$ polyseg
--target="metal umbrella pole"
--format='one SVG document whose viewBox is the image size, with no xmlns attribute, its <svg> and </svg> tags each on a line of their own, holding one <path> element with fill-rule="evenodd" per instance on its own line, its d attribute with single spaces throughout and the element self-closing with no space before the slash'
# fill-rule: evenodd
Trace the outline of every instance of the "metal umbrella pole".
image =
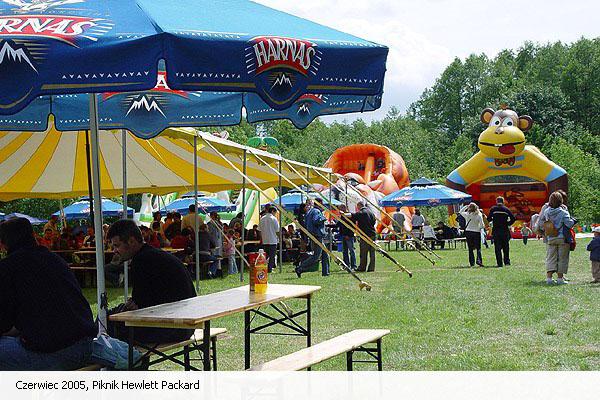
<svg viewBox="0 0 600 400">
<path fill-rule="evenodd" d="M 99 323 L 99 332 L 105 332 L 107 325 L 107 315 L 108 301 L 105 286 L 104 263 L 104 249 L 102 225 L 102 214 L 101 191 L 99 145 L 98 118 L 98 107 L 96 94 L 90 94 L 89 101 L 90 126 L 91 140 L 92 177 L 93 183 L 93 202 L 95 211 L 94 216 L 95 243 L 97 278 L 97 298 L 98 312 L 97 316 Z"/>
<path fill-rule="evenodd" d="M 246 215 L 246 180 L 247 158 L 247 152 L 248 151 L 244 150 L 243 155 L 243 162 L 242 169 L 243 167 L 242 186 L 242 220 L 241 243 L 241 253 L 242 259 L 240 271 L 240 282 L 244 282 L 244 273 L 245 251 L 245 241 L 246 221 L 245 223 Z"/>
<path fill-rule="evenodd" d="M 283 233 L 282 218 L 282 214 L 283 213 L 279 212 L 279 272 L 282 273 L 283 253 Z M 282 206 L 282 180 L 281 176 L 282 168 L 282 163 L 280 159 L 278 165 L 279 173 L 278 182 L 279 200 L 278 198 L 280 209 Z"/>
<path fill-rule="evenodd" d="M 194 218 L 195 240 L 195 261 L 196 283 L 196 288 L 197 294 L 200 294 L 200 271 L 199 248 L 199 237 L 198 214 L 198 169 L 197 142 L 198 134 L 194 135 L 194 195 L 195 213 Z"/>
<path fill-rule="evenodd" d="M 127 183 L 127 142 L 127 131 L 124 129 L 121 130 L 122 138 L 122 177 L 123 195 L 123 214 L 125 219 L 128 219 L 128 206 Z M 129 261 L 125 261 L 123 264 L 124 269 L 123 271 L 124 277 L 123 281 L 124 289 L 124 302 L 126 302 L 129 296 L 128 289 L 129 289 L 129 285 L 128 281 L 129 277 L 128 271 L 129 267 Z"/>
</svg>

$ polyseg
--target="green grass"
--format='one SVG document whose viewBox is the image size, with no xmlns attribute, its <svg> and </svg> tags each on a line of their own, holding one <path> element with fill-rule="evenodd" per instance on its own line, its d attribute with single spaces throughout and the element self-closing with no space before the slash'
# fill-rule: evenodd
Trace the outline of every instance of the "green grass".
<svg viewBox="0 0 600 400">
<path fill-rule="evenodd" d="M 576 251 L 572 253 L 569 273 L 570 285 L 550 286 L 545 285 L 544 244 L 535 240 L 524 246 L 519 240 L 511 243 L 512 266 L 503 268 L 468 268 L 466 249 L 438 251 L 443 258 L 434 267 L 413 251 L 391 252 L 394 257 L 414 272 L 413 279 L 400 272 L 388 261 L 378 257 L 377 272 L 360 275 L 374 287 L 371 292 L 359 291 L 356 280 L 335 267 L 331 277 L 324 278 L 318 273 L 306 273 L 300 280 L 294 275 L 291 264 L 284 266 L 284 272 L 270 275 L 270 283 L 311 284 L 323 286 L 313 299 L 313 344 L 357 328 L 388 328 L 392 333 L 383 340 L 384 370 L 600 370 L 600 286 L 587 283 L 591 280 L 590 264 L 585 246 L 590 239 L 581 239 Z M 243 313 L 213 321 L 212 326 L 228 328 L 229 333 L 218 341 L 220 370 L 243 370 Z M 274 336 L 252 336 L 252 365 L 303 348 L 305 338 Z M 240 285 L 239 277 L 230 276 L 225 279 L 201 282 L 203 295 Z M 315 366 L 314 370 L 345 370 L 345 356 L 340 356 Z M 122 289 L 109 289 L 111 307 L 122 300 Z M 484 264 L 494 265 L 493 248 L 483 250 Z M 85 293 L 95 309 L 95 289 L 85 289 Z M 290 301 L 287 305 L 299 307 L 299 302 Z"/>
</svg>

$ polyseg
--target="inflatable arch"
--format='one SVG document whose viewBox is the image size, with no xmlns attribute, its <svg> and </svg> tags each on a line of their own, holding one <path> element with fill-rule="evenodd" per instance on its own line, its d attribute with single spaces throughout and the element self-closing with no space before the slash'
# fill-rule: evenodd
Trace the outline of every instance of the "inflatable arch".
<svg viewBox="0 0 600 400">
<path fill-rule="evenodd" d="M 515 215 L 518 221 L 529 222 L 532 215 L 540 210 L 551 192 L 561 189 L 568 192 L 568 176 L 565 170 L 550 160 L 536 146 L 526 145 L 525 132 L 531 128 L 533 121 L 528 115 L 518 116 L 516 112 L 504 107 L 497 111 L 487 108 L 481 113 L 481 121 L 489 125 L 480 135 L 478 141 L 479 152 L 448 175 L 446 182 L 448 186 L 471 194 L 475 202 L 487 213 L 494 204 L 496 196 L 504 196 L 507 205 Z M 516 178 L 514 176 L 529 178 L 529 180 Z"/>
</svg>

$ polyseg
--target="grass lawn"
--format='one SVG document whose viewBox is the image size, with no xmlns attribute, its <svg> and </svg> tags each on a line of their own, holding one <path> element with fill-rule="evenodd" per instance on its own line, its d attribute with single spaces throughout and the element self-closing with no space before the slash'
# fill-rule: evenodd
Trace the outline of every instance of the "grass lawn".
<svg viewBox="0 0 600 400">
<path fill-rule="evenodd" d="M 512 266 L 502 268 L 468 268 L 466 249 L 438 251 L 443 258 L 434 267 L 413 251 L 391 252 L 393 256 L 414 272 L 412 280 L 405 274 L 396 272 L 392 263 L 378 256 L 377 272 L 360 275 L 374 287 L 371 292 L 359 291 L 356 280 L 332 264 L 333 274 L 325 279 L 318 273 L 308 273 L 298 280 L 291 265 L 284 266 L 284 272 L 270 275 L 270 282 L 279 283 L 321 285 L 322 289 L 313 298 L 313 344 L 357 328 L 388 328 L 392 333 L 383 340 L 384 370 L 600 370 L 600 285 L 591 285 L 589 253 L 584 250 L 590 239 L 579 239 L 577 250 L 571 254 L 568 286 L 549 286 L 545 285 L 544 244 L 531 240 L 526 247 L 519 241 L 511 241 Z M 227 336 L 220 338 L 218 344 L 220 370 L 243 370 L 243 313 L 213 321 L 212 326 L 228 328 Z M 281 336 L 252 336 L 252 365 L 301 349 L 306 338 Z M 203 294 L 240 285 L 239 277 L 232 277 L 201 282 Z M 343 355 L 318 365 L 313 370 L 345 370 L 345 359 Z M 109 289 L 111 307 L 122 301 L 122 289 Z M 495 265 L 493 248 L 483 250 L 484 264 Z M 94 309 L 96 301 L 95 289 L 89 288 L 84 291 Z M 358 368 L 373 369 L 371 365 L 365 365 Z M 296 303 L 291 301 L 287 304 L 293 309 Z"/>
</svg>

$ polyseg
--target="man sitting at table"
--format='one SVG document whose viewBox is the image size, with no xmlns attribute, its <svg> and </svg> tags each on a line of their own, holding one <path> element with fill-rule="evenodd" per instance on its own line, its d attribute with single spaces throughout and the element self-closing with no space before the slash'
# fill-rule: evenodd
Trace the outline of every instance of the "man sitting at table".
<svg viewBox="0 0 600 400">
<path fill-rule="evenodd" d="M 132 297 L 125 303 L 109 311 L 109 314 L 143 308 L 177 301 L 197 296 L 191 279 L 183 263 L 173 255 L 145 244 L 140 230 L 132 220 L 119 220 L 111 225 L 107 234 L 107 238 L 112 244 L 114 252 L 120 256 L 122 261 L 130 260 L 132 287 Z M 165 343 L 181 341 L 187 339 L 193 334 L 194 330 L 159 328 L 134 328 L 134 339 L 139 342 L 150 343 Z M 122 323 L 109 322 L 108 331 L 111 336 L 123 339 L 127 339 L 127 330 Z"/>
<path fill-rule="evenodd" d="M 15 218 L 0 224 L 0 248 L 6 249 L 8 256 L 0 262 L 0 370 L 71 370 L 80 368 L 88 363 L 92 348 L 92 341 L 97 331 L 89 304 L 83 295 L 75 277 L 64 260 L 59 256 L 50 252 L 47 248 L 36 244 L 30 222 L 23 218 Z"/>
</svg>

